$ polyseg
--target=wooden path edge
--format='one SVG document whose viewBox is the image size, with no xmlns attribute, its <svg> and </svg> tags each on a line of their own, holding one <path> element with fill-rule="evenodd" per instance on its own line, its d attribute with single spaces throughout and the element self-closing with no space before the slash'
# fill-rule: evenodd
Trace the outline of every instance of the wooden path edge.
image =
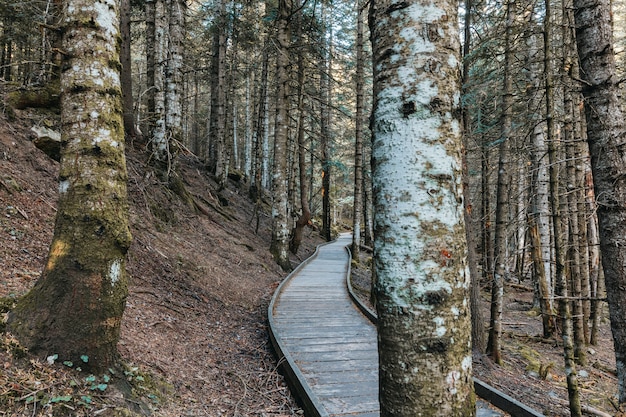
<svg viewBox="0 0 626 417">
<path fill-rule="evenodd" d="M 474 384 L 474 388 L 476 395 L 492 404 L 492 405 L 509 414 L 513 417 L 545 417 L 544 415 L 520 402 L 510 396 L 482 381 L 474 377 L 473 380 Z M 350 298 L 355 304 L 370 321 L 375 324 L 377 323 L 377 314 L 362 302 L 355 293 L 351 283 L 351 270 L 349 265 L 347 273 L 346 283 Z M 347 245 L 345 248 L 352 260 L 351 253 Z"/>
<path fill-rule="evenodd" d="M 278 364 L 284 375 L 291 390 L 301 402 L 306 417 L 329 417 L 329 415 L 317 396 L 311 389 L 305 378 L 289 352 L 285 347 L 280 337 L 275 331 L 276 325 L 273 316 L 274 309 L 276 302 L 282 291 L 291 280 L 299 274 L 302 269 L 318 256 L 320 247 L 333 243 L 333 241 L 318 245 L 313 255 L 302 262 L 285 278 L 282 281 L 275 291 L 268 307 L 269 337 L 278 358 Z"/>
</svg>

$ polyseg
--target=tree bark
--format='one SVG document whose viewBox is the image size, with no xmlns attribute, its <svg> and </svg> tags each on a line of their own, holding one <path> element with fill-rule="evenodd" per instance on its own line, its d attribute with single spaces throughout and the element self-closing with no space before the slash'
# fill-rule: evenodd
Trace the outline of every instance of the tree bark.
<svg viewBox="0 0 626 417">
<path fill-rule="evenodd" d="M 120 21 L 121 44 L 120 49 L 121 73 L 120 78 L 123 97 L 123 115 L 124 129 L 127 136 L 132 140 L 136 139 L 139 135 L 135 122 L 134 111 L 133 88 L 132 72 L 131 49 L 131 19 L 130 0 L 121 0 Z"/>
<path fill-rule="evenodd" d="M 289 97 L 289 75 L 288 70 L 289 64 L 290 28 L 289 11 L 285 0 L 279 0 L 277 45 L 277 78 L 278 88 L 277 95 L 274 146 L 274 166 L 272 182 L 272 192 L 273 196 L 272 207 L 272 240 L 270 250 L 275 260 L 284 271 L 290 271 L 292 267 L 288 257 L 289 233 L 287 211 L 288 198 L 286 181 L 287 169 L 287 151 L 288 131 L 287 108 Z"/>
<path fill-rule="evenodd" d="M 581 65 L 582 91 L 585 98 L 585 111 L 587 119 L 587 134 L 590 147 L 592 171 L 598 205 L 598 215 L 601 252 L 607 290 L 607 297 L 615 350 L 619 392 L 619 403 L 622 408 L 626 408 L 626 308 L 626 179 L 625 171 L 626 157 L 623 145 L 626 139 L 623 115 L 620 108 L 612 35 L 612 25 L 611 4 L 609 0 L 574 0 L 574 12 L 576 27 L 576 42 Z"/>
<path fill-rule="evenodd" d="M 509 193 L 511 177 L 509 172 L 510 164 L 509 159 L 511 136 L 513 95 L 512 75 L 513 53 L 513 26 L 516 14 L 515 9 L 516 5 L 514 0 L 508 0 L 507 5 L 507 16 L 505 38 L 505 53 L 503 87 L 501 133 L 499 149 L 498 174 L 494 244 L 494 265 L 493 280 L 491 290 L 490 330 L 487 345 L 487 352 L 497 365 L 502 363 L 500 343 L 502 330 L 502 316 L 504 289 L 504 280 L 506 272 L 506 257 L 507 227 L 509 223 Z"/>
<path fill-rule="evenodd" d="M 456 1 L 431 2 L 382 0 L 371 2 L 370 24 L 374 61 L 373 151 L 373 182 L 375 203 L 375 266 L 379 340 L 381 416 L 473 416 L 475 409 L 471 371 L 470 313 L 468 296 L 470 281 L 465 259 L 466 249 L 463 219 L 461 171 L 460 64 Z"/>
<path fill-rule="evenodd" d="M 364 47 L 363 32 L 364 20 L 363 16 L 364 12 L 364 7 L 361 0 L 357 1 L 357 28 L 356 51 L 356 101 L 355 124 L 355 148 L 354 181 L 353 218 L 353 238 L 351 248 L 352 258 L 359 262 L 360 257 L 361 233 L 363 199 L 363 131 L 364 109 Z"/>
<path fill-rule="evenodd" d="M 471 126 L 469 108 L 463 107 L 463 147 L 463 180 L 464 218 L 466 230 L 468 266 L 471 280 L 470 302 L 472 329 L 472 346 L 474 350 L 481 352 L 485 350 L 486 346 L 484 317 L 481 307 L 480 273 L 478 269 L 479 264 L 476 243 L 477 232 L 473 217 L 473 207 L 470 190 L 470 180 L 467 162 L 467 152 Z M 463 86 L 467 85 L 469 78 L 471 44 L 472 0 L 465 0 L 464 42 L 463 47 Z"/>
<path fill-rule="evenodd" d="M 119 58 L 117 46 L 119 34 L 119 1 L 101 0 L 107 7 L 98 7 L 89 0 L 68 0 L 65 12 L 63 49 L 66 53 L 61 79 L 62 151 L 58 208 L 53 239 L 44 271 L 32 290 L 20 300 L 9 316 L 9 329 L 33 352 L 57 353 L 60 359 L 80 363 L 83 369 L 100 370 L 115 366 L 118 359 L 117 346 L 122 315 L 128 290 L 125 257 L 131 241 L 128 223 L 127 181 L 122 114 L 122 97 L 119 76 Z"/>
</svg>

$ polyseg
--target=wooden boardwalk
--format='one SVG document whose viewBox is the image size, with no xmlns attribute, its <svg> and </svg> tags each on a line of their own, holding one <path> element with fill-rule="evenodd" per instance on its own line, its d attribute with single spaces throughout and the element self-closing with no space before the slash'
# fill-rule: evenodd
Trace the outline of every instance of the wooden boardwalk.
<svg viewBox="0 0 626 417">
<path fill-rule="evenodd" d="M 350 257 L 345 247 L 351 243 L 351 234 L 342 234 L 336 241 L 320 246 L 314 255 L 298 267 L 278 288 L 269 306 L 270 337 L 279 357 L 283 364 L 283 369 L 292 389 L 301 401 L 307 417 L 344 416 L 379 417 L 377 336 L 375 326 L 353 303 L 346 287 L 346 279 L 350 266 Z M 510 399 L 501 400 L 503 396 L 478 381 L 477 393 L 503 408 L 512 402 L 519 410 L 508 410 L 513 416 L 536 417 L 542 415 Z M 485 401 L 479 401 L 477 416 L 485 417 L 505 415 L 486 407 Z M 489 395 L 495 395 L 496 401 L 481 393 L 479 388 Z"/>
</svg>

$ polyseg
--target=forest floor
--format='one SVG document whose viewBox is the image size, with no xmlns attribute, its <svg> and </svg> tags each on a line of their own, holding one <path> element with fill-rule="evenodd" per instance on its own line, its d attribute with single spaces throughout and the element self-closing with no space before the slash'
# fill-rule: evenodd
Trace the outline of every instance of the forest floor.
<svg viewBox="0 0 626 417">
<path fill-rule="evenodd" d="M 303 415 L 277 369 L 277 360 L 268 344 L 267 307 L 273 291 L 285 275 L 269 255 L 270 228 L 269 207 L 264 205 L 257 216 L 242 184 L 231 180 L 227 189 L 219 192 L 200 162 L 191 155 L 180 155 L 180 169 L 186 186 L 200 207 L 200 212 L 189 207 L 160 183 L 146 166 L 146 152 L 128 146 L 130 217 L 134 240 L 128 256 L 130 287 L 119 349 L 127 368 L 123 378 L 132 386 L 132 395 L 122 393 L 124 384 L 105 384 L 109 377 L 115 382 L 119 376 L 90 376 L 79 373 L 71 367 L 28 354 L 0 325 L 0 416 L 127 416 L 130 409 L 137 414 L 167 417 L 206 416 L 234 416 L 281 417 Z M 0 301 L 0 311 L 6 312 L 13 300 L 26 292 L 40 276 L 52 236 L 56 209 L 58 164 L 33 145 L 30 126 L 54 124 L 55 115 L 24 111 L 11 123 L 0 117 Z M 551 417 L 568 414 L 560 342 L 540 339 L 540 320 L 530 314 L 530 293 L 509 287 L 505 313 L 504 366 L 497 366 L 481 355 L 475 355 L 475 376 Z M 589 348 L 588 376 L 581 378 L 583 403 L 611 413 L 611 401 L 616 390 L 612 344 L 607 323 L 602 324 L 600 344 Z M 317 232 L 308 228 L 299 255 L 291 260 L 294 265 L 307 258 L 321 241 Z M 355 270 L 355 286 L 366 287 L 369 274 L 362 261 Z M 541 364 L 553 364 L 545 381 L 533 370 Z M 489 303 L 485 294 L 485 314 Z"/>
</svg>

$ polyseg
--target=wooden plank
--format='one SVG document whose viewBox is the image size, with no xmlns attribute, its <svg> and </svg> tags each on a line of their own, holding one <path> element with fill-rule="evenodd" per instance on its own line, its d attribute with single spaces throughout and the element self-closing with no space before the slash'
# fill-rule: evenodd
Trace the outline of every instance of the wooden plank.
<svg viewBox="0 0 626 417">
<path fill-rule="evenodd" d="M 378 398 L 374 398 L 362 396 L 360 397 L 319 397 L 329 414 L 334 414 L 362 412 L 370 412 L 379 410 L 379 405 Z"/>
<path fill-rule="evenodd" d="M 378 368 L 338 371 L 320 370 L 314 374 L 310 372 L 306 377 L 307 381 L 311 382 L 312 386 L 343 383 L 354 382 L 359 382 L 378 381 Z"/>
<path fill-rule="evenodd" d="M 377 378 L 374 380 L 369 380 L 356 382 L 352 381 L 337 383 L 317 384 L 315 389 L 320 398 L 327 396 L 342 394 L 346 396 L 357 396 L 365 394 L 374 398 L 378 397 L 379 386 Z"/>
</svg>

